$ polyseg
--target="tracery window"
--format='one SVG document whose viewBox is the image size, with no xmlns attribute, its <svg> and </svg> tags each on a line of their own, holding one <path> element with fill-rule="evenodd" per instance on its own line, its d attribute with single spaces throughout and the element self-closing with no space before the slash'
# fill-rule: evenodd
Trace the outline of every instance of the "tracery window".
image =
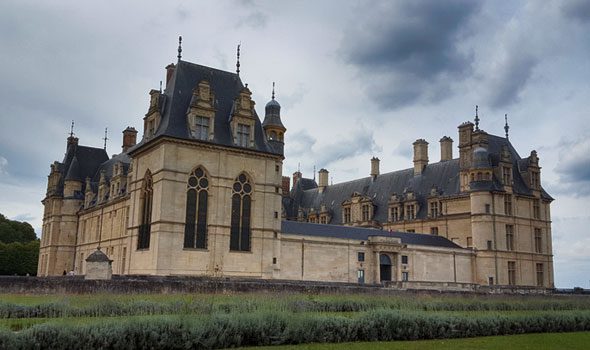
<svg viewBox="0 0 590 350">
<path fill-rule="evenodd" d="M 251 229 L 251 225 L 250 221 L 251 217 L 251 207 L 252 185 L 245 174 L 240 174 L 236 179 L 233 185 L 230 237 L 230 250 L 235 251 L 250 251 Z"/>
<path fill-rule="evenodd" d="M 151 224 L 152 211 L 153 193 L 153 182 L 152 177 L 149 171 L 145 174 L 142 192 L 141 220 L 139 228 L 138 241 L 137 249 L 148 249 L 150 244 Z"/>
<path fill-rule="evenodd" d="M 184 238 L 184 248 L 198 248 L 207 249 L 207 219 L 208 197 L 208 189 L 209 181 L 205 172 L 201 167 L 197 167 L 190 175 L 187 184 L 186 214 Z"/>
</svg>

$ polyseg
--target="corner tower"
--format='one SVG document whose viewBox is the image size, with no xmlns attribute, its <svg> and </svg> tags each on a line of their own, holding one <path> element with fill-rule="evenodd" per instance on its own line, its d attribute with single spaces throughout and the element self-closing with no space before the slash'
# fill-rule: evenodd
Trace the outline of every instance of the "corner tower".
<svg viewBox="0 0 590 350">
<path fill-rule="evenodd" d="M 262 125 L 265 131 L 267 141 L 272 145 L 279 148 L 282 151 L 284 147 L 284 136 L 286 129 L 282 123 L 280 116 L 280 111 L 281 107 L 279 103 L 275 100 L 275 94 L 274 81 L 271 100 L 266 104 L 265 109 L 265 118 Z"/>
</svg>

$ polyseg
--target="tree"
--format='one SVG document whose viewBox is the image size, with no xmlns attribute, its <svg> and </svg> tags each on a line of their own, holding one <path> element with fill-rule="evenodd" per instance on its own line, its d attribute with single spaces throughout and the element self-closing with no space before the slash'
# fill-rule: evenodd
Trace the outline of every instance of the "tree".
<svg viewBox="0 0 590 350">
<path fill-rule="evenodd" d="M 27 275 L 36 275 L 37 269 L 40 243 L 32 227 L 29 223 L 12 220 L 7 219 L 4 215 L 0 214 L 0 275 Z"/>
<path fill-rule="evenodd" d="M 33 228 L 29 223 L 16 221 L 7 219 L 4 215 L 0 214 L 0 242 L 6 243 L 19 242 L 29 242 L 34 240 L 37 238 Z"/>
</svg>

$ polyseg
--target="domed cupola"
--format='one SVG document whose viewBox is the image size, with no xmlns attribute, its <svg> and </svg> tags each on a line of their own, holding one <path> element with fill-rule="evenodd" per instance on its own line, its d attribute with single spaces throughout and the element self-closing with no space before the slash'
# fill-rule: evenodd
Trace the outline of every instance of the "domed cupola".
<svg viewBox="0 0 590 350">
<path fill-rule="evenodd" d="M 266 135 L 268 141 L 284 142 L 284 134 L 286 130 L 284 126 L 281 121 L 280 114 L 281 105 L 275 100 L 275 96 L 274 81 L 273 84 L 272 97 L 265 107 L 265 117 L 262 125 L 265 131 Z"/>
<path fill-rule="evenodd" d="M 488 182 L 492 180 L 492 168 L 488 151 L 486 148 L 480 146 L 473 149 L 472 160 L 472 165 L 470 169 L 470 179 L 471 183 L 470 186 L 473 191 L 479 188 L 482 189 L 480 185 L 474 184 L 477 183 Z"/>
</svg>

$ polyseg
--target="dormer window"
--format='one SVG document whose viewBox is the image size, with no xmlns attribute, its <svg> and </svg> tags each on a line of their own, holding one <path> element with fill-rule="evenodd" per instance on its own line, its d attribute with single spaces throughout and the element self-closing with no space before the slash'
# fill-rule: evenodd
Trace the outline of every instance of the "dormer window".
<svg viewBox="0 0 590 350">
<path fill-rule="evenodd" d="M 503 180 L 503 184 L 506 186 L 510 186 L 511 184 L 511 174 L 512 172 L 510 167 L 503 167 L 502 170 Z"/>
<path fill-rule="evenodd" d="M 195 122 L 196 122 L 196 126 L 195 137 L 201 140 L 208 140 L 209 130 L 209 118 L 207 117 L 197 116 Z"/>
<path fill-rule="evenodd" d="M 540 186 L 540 179 L 539 172 L 535 171 L 531 171 L 531 188 L 536 189 L 538 189 Z"/>
<path fill-rule="evenodd" d="M 238 124 L 237 137 L 237 144 L 242 147 L 249 147 L 250 143 L 250 126 L 245 124 Z"/>
</svg>

